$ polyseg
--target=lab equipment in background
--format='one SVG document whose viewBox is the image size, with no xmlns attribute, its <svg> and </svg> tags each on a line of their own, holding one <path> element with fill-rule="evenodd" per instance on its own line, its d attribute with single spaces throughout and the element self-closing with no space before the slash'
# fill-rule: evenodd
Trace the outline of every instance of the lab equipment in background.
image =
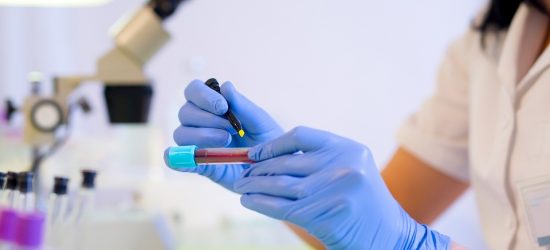
<svg viewBox="0 0 550 250">
<path fill-rule="evenodd" d="M 42 145 L 53 140 L 40 140 L 40 136 L 53 133 L 59 127 L 67 124 L 71 105 L 68 101 L 69 94 L 81 84 L 85 82 L 102 82 L 105 86 L 104 94 L 110 122 L 114 124 L 123 123 L 147 123 L 152 91 L 150 81 L 143 71 L 144 66 L 169 39 L 169 34 L 162 26 L 162 22 L 174 12 L 182 0 L 150 0 L 129 19 L 125 16 L 113 27 L 115 31 L 114 38 L 115 47 L 100 58 L 97 62 L 97 72 L 92 75 L 61 76 L 54 78 L 55 92 L 54 97 L 42 98 L 37 100 L 27 99 L 24 112 L 30 115 L 30 119 L 38 121 L 41 115 L 41 108 L 55 115 L 55 119 L 51 122 L 52 126 L 45 129 L 41 126 L 37 126 L 32 122 L 28 123 L 29 129 L 26 141 L 32 145 Z M 33 114 L 32 110 L 36 110 Z"/>
<path fill-rule="evenodd" d="M 4 205 L 10 208 L 14 208 L 15 207 L 15 203 L 18 193 L 18 189 L 17 191 L 18 185 L 18 174 L 14 172 L 8 171 L 10 172 L 7 172 L 5 187 L 6 185 L 5 197 L 3 198 L 4 202 L 3 201 Z"/>
<path fill-rule="evenodd" d="M 245 133 L 242 127 L 241 123 L 233 113 L 229 107 L 228 106 L 227 112 L 224 114 L 229 121 L 232 126 L 239 135 L 240 137 L 244 137 Z M 221 95 L 221 90 L 220 86 L 218 82 L 215 78 L 212 78 L 208 80 L 204 84 Z"/>
<path fill-rule="evenodd" d="M 55 177 L 53 189 L 49 196 L 48 209 L 47 207 L 48 214 L 47 221 L 49 226 L 55 227 L 57 224 L 65 222 L 67 218 L 68 214 L 69 203 L 68 190 L 68 185 L 69 179 L 64 177 Z"/>
<path fill-rule="evenodd" d="M 16 231 L 16 236 L 15 245 L 17 250 L 42 250 L 43 244 L 44 235 L 45 217 L 43 213 L 39 212 L 34 212 L 32 213 L 19 213 L 17 222 Z"/>
<path fill-rule="evenodd" d="M 189 146 L 185 146 L 171 147 L 166 150 L 164 156 L 166 164 L 170 167 L 175 169 L 184 168 L 190 168 L 200 166 L 204 166 L 232 164 L 249 164 L 254 162 L 248 158 L 248 148 L 204 148 L 200 149 L 194 145 Z"/>
<path fill-rule="evenodd" d="M 24 102 L 21 109 L 25 116 L 24 141 L 33 148 L 31 171 L 37 174 L 39 167 L 44 159 L 55 152 L 67 139 L 71 112 L 80 106 L 84 110 L 90 108 L 78 101 L 74 102 L 70 101 L 70 95 L 77 87 L 86 82 L 99 82 L 105 85 L 104 93 L 109 119 L 112 124 L 146 123 L 148 119 L 149 109 L 153 92 L 151 81 L 144 73 L 144 66 L 169 39 L 169 33 L 162 27 L 162 22 L 172 15 L 183 0 L 150 0 L 130 18 L 124 17 L 115 26 L 114 41 L 115 47 L 98 59 L 96 73 L 89 75 L 59 76 L 54 78 L 54 96 L 42 96 L 34 91 Z M 12 105 L 7 105 L 12 114 L 16 108 Z M 64 129 L 65 133 L 59 133 Z"/>
<path fill-rule="evenodd" d="M 151 81 L 144 74 L 143 67 L 168 38 L 168 34 L 162 29 L 160 23 L 172 14 L 182 0 L 151 0 L 131 18 L 124 17 L 125 24 L 119 25 L 115 36 L 115 48 L 97 61 L 97 70 L 89 75 L 65 76 L 54 78 L 54 92 L 52 96 L 39 96 L 25 100 L 25 104 L 20 107 L 11 106 L 12 112 L 16 109 L 20 110 L 29 129 L 24 130 L 26 142 L 34 148 L 32 167 L 38 182 L 39 167 L 46 156 L 50 155 L 66 140 L 70 127 L 71 113 L 81 105 L 70 98 L 72 91 L 85 82 L 99 82 L 105 86 L 105 100 L 110 122 L 115 123 L 143 123 L 147 121 L 152 92 Z M 81 223 L 77 226 L 81 229 L 72 231 L 81 231 L 92 244 L 115 244 L 108 241 L 101 241 L 107 238 L 125 247 L 116 248 L 120 250 L 127 249 L 174 249 L 164 244 L 157 243 L 166 239 L 166 231 L 161 230 L 157 221 L 148 214 L 146 218 L 140 219 L 123 220 L 124 213 L 112 217 L 102 223 L 95 223 L 91 226 Z M 84 193 L 93 193 L 93 184 L 82 189 L 87 189 Z M 109 247 L 90 247 L 85 249 L 109 249 Z M 86 211 L 91 209 L 80 209 L 80 211 Z M 85 202 L 85 204 L 91 204 L 94 202 Z M 82 194 L 83 197 L 91 196 Z M 84 205 L 80 207 L 91 207 Z M 95 237 L 99 235 L 104 237 Z"/>
<path fill-rule="evenodd" d="M 15 243 L 16 233 L 17 220 L 18 220 L 16 211 L 12 209 L 4 209 L 0 211 L 0 250 L 10 250 Z"/>
<path fill-rule="evenodd" d="M 19 192 L 16 201 L 16 207 L 19 211 L 26 212 L 32 212 L 36 209 L 35 196 L 33 187 L 34 174 L 31 172 L 23 172 L 18 174 L 18 188 Z"/>
<path fill-rule="evenodd" d="M 76 224 L 81 223 L 86 221 L 90 217 L 90 213 L 93 211 L 95 202 L 95 180 L 97 172 L 93 170 L 82 170 L 82 181 L 81 186 L 78 192 L 73 210 L 73 219 Z"/>
</svg>

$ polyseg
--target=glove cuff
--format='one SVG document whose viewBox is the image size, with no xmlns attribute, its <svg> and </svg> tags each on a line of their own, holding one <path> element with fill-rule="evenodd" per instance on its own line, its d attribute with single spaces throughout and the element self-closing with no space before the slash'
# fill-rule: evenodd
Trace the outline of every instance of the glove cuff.
<svg viewBox="0 0 550 250">
<path fill-rule="evenodd" d="M 395 249 L 450 249 L 451 243 L 451 239 L 447 236 L 429 228 L 427 225 L 418 223 L 414 220 L 404 211 L 401 212 L 408 218 L 404 220 L 404 229 L 403 234 L 397 245 Z"/>
</svg>

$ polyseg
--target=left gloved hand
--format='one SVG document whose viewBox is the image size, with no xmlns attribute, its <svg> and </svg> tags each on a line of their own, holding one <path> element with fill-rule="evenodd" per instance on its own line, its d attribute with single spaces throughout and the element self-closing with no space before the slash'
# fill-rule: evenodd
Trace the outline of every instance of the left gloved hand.
<svg viewBox="0 0 550 250">
<path fill-rule="evenodd" d="M 448 249 L 450 245 L 450 238 L 414 221 L 401 207 L 389 192 L 376 167 L 370 152 L 366 147 L 351 140 L 318 130 L 300 127 L 270 142 L 256 146 L 250 150 L 249 157 L 258 162 L 252 165 L 235 184 L 235 191 L 242 193 L 241 202 L 243 206 L 274 218 L 291 222 L 302 227 L 325 244 L 328 249 Z"/>
<path fill-rule="evenodd" d="M 274 139 L 283 133 L 282 129 L 268 113 L 237 91 L 231 82 L 226 82 L 221 87 L 221 95 L 207 86 L 201 80 L 194 80 L 185 88 L 185 96 L 187 101 L 180 110 L 179 117 L 181 124 L 174 133 L 174 140 L 179 145 L 195 145 L 201 148 L 212 147 L 250 147 Z M 233 192 L 234 181 L 240 177 L 243 171 L 249 165 L 241 164 L 229 164 L 222 166 L 201 166 L 190 168 L 178 168 L 177 171 L 199 173 Z M 242 139 L 224 116 L 230 106 L 232 111 L 241 121 L 246 133 Z"/>
</svg>

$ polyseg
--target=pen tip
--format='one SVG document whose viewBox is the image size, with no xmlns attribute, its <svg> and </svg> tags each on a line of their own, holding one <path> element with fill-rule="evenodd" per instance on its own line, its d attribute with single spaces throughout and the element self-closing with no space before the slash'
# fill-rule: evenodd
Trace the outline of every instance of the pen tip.
<svg viewBox="0 0 550 250">
<path fill-rule="evenodd" d="M 244 129 L 243 131 L 242 129 L 238 131 L 238 133 L 240 137 L 244 137 L 245 134 Z"/>
</svg>

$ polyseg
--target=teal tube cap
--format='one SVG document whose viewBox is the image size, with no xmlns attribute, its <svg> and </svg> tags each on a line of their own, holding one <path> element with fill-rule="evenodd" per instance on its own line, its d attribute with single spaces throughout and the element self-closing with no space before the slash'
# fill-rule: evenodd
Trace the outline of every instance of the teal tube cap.
<svg viewBox="0 0 550 250">
<path fill-rule="evenodd" d="M 173 169 L 190 168 L 197 166 L 194 158 L 195 156 L 195 151 L 198 147 L 194 145 L 189 145 L 191 146 L 186 146 L 170 147 L 165 150 L 164 154 L 164 158 L 166 165 Z"/>
</svg>

